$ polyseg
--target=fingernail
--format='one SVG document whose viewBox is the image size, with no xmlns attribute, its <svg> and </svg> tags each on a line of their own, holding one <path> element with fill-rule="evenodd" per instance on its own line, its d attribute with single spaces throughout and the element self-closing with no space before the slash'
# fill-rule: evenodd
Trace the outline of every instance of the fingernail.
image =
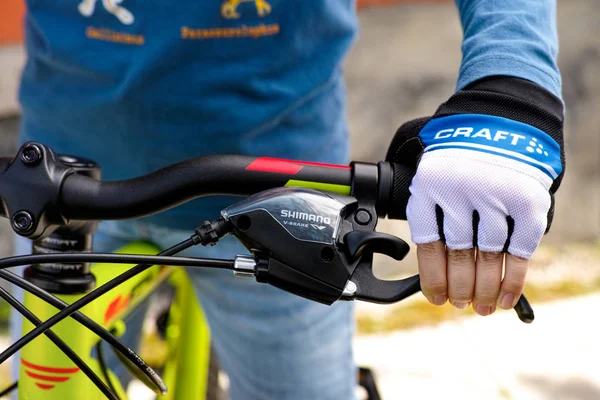
<svg viewBox="0 0 600 400">
<path fill-rule="evenodd" d="M 434 296 L 433 300 L 434 304 L 440 306 L 445 304 L 447 300 L 447 298 L 445 294 L 441 295 L 438 295 Z"/>
<path fill-rule="evenodd" d="M 509 309 L 513 307 L 514 295 L 510 293 L 507 293 L 503 295 L 499 304 L 501 308 L 505 309 Z"/>
<path fill-rule="evenodd" d="M 475 310 L 479 315 L 484 316 L 490 315 L 492 311 L 492 307 L 483 305 L 477 305 L 475 308 Z"/>
<path fill-rule="evenodd" d="M 457 308 L 460 309 L 465 309 L 469 306 L 469 302 L 463 302 L 455 301 L 451 301 L 451 304 Z"/>
</svg>

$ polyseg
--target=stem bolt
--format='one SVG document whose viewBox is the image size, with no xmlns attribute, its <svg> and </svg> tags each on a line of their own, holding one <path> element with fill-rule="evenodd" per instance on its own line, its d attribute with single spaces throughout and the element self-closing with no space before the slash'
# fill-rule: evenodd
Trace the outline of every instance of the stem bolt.
<svg viewBox="0 0 600 400">
<path fill-rule="evenodd" d="M 20 234 L 28 234 L 32 227 L 34 223 L 33 218 L 29 212 L 25 211 L 18 211 L 13 215 L 11 220 L 14 231 Z"/>
<path fill-rule="evenodd" d="M 34 166 L 40 163 L 42 159 L 42 153 L 40 149 L 37 145 L 33 144 L 26 144 L 22 150 L 20 157 L 24 164 L 30 166 Z"/>
</svg>

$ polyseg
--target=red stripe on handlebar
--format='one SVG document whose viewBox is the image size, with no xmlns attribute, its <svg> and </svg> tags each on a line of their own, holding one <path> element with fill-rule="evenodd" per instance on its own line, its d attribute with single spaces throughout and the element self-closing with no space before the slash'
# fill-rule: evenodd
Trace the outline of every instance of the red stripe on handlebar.
<svg viewBox="0 0 600 400">
<path fill-rule="evenodd" d="M 302 165 L 311 166 L 323 167 L 330 168 L 343 169 L 350 170 L 351 168 L 350 166 L 346 165 L 332 164 L 315 162 L 301 161 L 292 161 L 294 162 Z"/>
<path fill-rule="evenodd" d="M 258 158 L 255 160 L 246 167 L 246 170 L 253 171 L 269 172 L 276 173 L 293 175 L 298 173 L 303 167 L 286 160 L 270 158 Z"/>
<path fill-rule="evenodd" d="M 290 160 L 265 157 L 261 157 L 256 159 L 246 167 L 246 170 L 279 173 L 292 175 L 296 174 L 305 166 L 311 166 L 341 169 L 350 169 L 350 166 L 302 161 Z"/>
</svg>

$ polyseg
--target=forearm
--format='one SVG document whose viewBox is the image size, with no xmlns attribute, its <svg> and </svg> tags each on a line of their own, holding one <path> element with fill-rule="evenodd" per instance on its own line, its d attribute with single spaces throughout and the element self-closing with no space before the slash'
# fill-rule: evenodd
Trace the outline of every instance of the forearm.
<svg viewBox="0 0 600 400">
<path fill-rule="evenodd" d="M 497 75 L 504 75 L 517 77 L 535 82 L 560 97 L 561 87 L 561 80 L 556 60 L 558 45 L 556 25 L 556 0 L 510 0 L 500 1 L 478 0 L 456 0 L 464 33 L 463 46 L 463 59 L 456 89 L 461 89 L 473 82 L 485 77 Z"/>
</svg>

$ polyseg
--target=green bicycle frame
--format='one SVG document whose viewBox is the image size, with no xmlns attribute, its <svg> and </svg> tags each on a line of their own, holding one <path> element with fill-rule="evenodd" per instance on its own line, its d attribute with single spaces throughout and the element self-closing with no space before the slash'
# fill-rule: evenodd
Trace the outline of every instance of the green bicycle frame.
<svg viewBox="0 0 600 400">
<path fill-rule="evenodd" d="M 192 399 L 204 399 L 206 394 L 210 355 L 210 334 L 206 320 L 183 268 L 154 266 L 105 294 L 81 310 L 84 314 L 110 331 L 123 331 L 123 319 L 162 282 L 167 278 L 176 287 L 176 294 L 170 311 L 167 329 L 167 341 L 169 352 L 164 371 L 164 380 L 170 391 L 159 400 Z M 39 336 L 21 350 L 18 400 L 81 400 L 104 400 L 104 395 L 46 336 Z M 95 359 L 93 350 L 100 338 L 72 318 L 67 318 L 51 329 L 84 360 L 98 376 L 104 379 L 99 362 Z M 103 264 L 93 264 L 90 271 L 96 277 L 96 286 L 102 285 L 118 275 L 133 267 L 133 265 Z M 26 292 L 24 303 L 39 319 L 46 320 L 57 313 L 57 309 L 34 296 Z M 151 255 L 157 254 L 160 250 L 152 244 L 145 242 L 134 242 L 120 249 L 116 253 Z M 107 371 L 120 399 L 126 399 L 125 390 L 119 383 L 112 371 Z M 71 305 L 84 295 L 58 295 L 60 299 Z M 24 318 L 23 335 L 33 329 L 33 325 Z"/>
</svg>

